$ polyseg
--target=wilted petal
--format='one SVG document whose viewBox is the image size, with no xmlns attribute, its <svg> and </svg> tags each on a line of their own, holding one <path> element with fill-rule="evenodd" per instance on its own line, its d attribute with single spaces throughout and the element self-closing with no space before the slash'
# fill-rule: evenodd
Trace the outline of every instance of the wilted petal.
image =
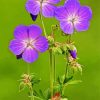
<svg viewBox="0 0 100 100">
<path fill-rule="evenodd" d="M 67 17 L 67 13 L 68 14 L 64 6 L 59 6 L 61 7 L 57 7 L 55 11 L 55 16 L 57 20 L 62 21 L 66 21 Z"/>
<path fill-rule="evenodd" d="M 51 3 L 52 4 L 56 4 L 60 2 L 62 0 L 48 0 L 47 2 Z"/>
<path fill-rule="evenodd" d="M 16 55 L 19 55 L 23 52 L 26 47 L 22 42 L 23 41 L 16 40 L 12 40 L 10 43 L 9 49 Z"/>
<path fill-rule="evenodd" d="M 31 17 L 33 21 L 36 21 L 38 15 L 36 15 L 30 14 Z"/>
<path fill-rule="evenodd" d="M 35 15 L 39 14 L 40 8 L 40 1 L 36 0 L 28 0 L 26 4 L 26 10 L 30 13 L 34 15 Z"/>
<path fill-rule="evenodd" d="M 42 31 L 40 27 L 36 25 L 30 25 L 28 29 L 29 29 L 29 38 L 33 38 L 34 39 L 41 35 L 42 33 Z"/>
<path fill-rule="evenodd" d="M 65 6 L 68 13 L 71 14 L 75 15 L 78 11 L 80 7 L 80 5 L 79 0 L 70 0 L 66 1 L 65 5 L 63 6 Z"/>
<path fill-rule="evenodd" d="M 19 40 L 26 39 L 28 36 L 27 32 L 28 28 L 29 27 L 22 25 L 20 25 L 16 27 L 14 31 L 14 34 L 15 38 Z"/>
<path fill-rule="evenodd" d="M 31 63 L 37 60 L 38 56 L 38 52 L 32 48 L 30 48 L 30 47 L 26 49 L 23 54 L 22 57 L 26 62 Z"/>
<path fill-rule="evenodd" d="M 42 12 L 43 16 L 48 17 L 54 17 L 54 14 L 56 7 L 48 3 L 42 3 Z"/>
<path fill-rule="evenodd" d="M 38 37 L 40 38 L 37 38 L 36 42 L 33 44 L 34 48 L 39 51 L 41 52 L 45 52 L 48 48 L 48 42 L 46 38 L 42 36 Z"/>
<path fill-rule="evenodd" d="M 90 7 L 84 6 L 80 8 L 78 12 L 78 16 L 80 17 L 80 20 L 87 20 L 87 21 L 91 19 L 92 17 L 92 11 Z"/>
<path fill-rule="evenodd" d="M 60 26 L 64 33 L 68 34 L 72 34 L 74 32 L 74 28 L 72 23 L 69 23 L 66 21 L 67 22 L 63 21 L 65 22 L 60 22 Z"/>
<path fill-rule="evenodd" d="M 89 26 L 89 21 L 85 20 L 81 21 L 78 23 L 74 25 L 76 30 L 79 32 L 81 31 L 85 31 L 88 30 Z"/>
</svg>

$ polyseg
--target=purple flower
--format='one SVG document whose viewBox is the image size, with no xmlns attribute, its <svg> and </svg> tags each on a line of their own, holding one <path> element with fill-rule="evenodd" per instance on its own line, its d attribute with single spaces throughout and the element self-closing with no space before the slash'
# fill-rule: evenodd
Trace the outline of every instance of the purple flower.
<svg viewBox="0 0 100 100">
<path fill-rule="evenodd" d="M 70 54 L 72 57 L 72 58 L 76 59 L 77 58 L 77 54 L 76 50 L 69 50 Z"/>
<path fill-rule="evenodd" d="M 26 4 L 26 10 L 32 15 L 33 15 L 34 18 L 34 15 L 38 15 L 39 13 L 39 12 L 43 14 L 43 16 L 48 17 L 54 17 L 55 8 L 57 8 L 53 5 L 56 4 L 61 1 L 59 0 L 28 0 Z"/>
<path fill-rule="evenodd" d="M 12 52 L 18 57 L 16 58 L 21 58 L 22 56 L 23 60 L 24 60 L 29 63 L 31 63 L 35 61 L 36 59 L 37 61 L 38 56 L 38 52 L 45 52 L 48 48 L 48 42 L 46 38 L 42 36 L 41 35 L 42 31 L 39 26 L 35 25 L 26 26 L 22 25 L 21 25 L 17 27 L 16 26 L 14 33 L 14 35 L 15 39 L 10 42 L 10 46 L 9 47 Z"/>
<path fill-rule="evenodd" d="M 60 21 L 60 26 L 64 33 L 69 34 L 70 34 L 74 33 L 74 29 L 75 29 L 79 32 L 82 31 L 86 31 L 89 27 L 89 21 L 91 20 L 92 16 L 92 10 L 87 6 L 81 6 L 78 0 L 68 0 L 66 1 L 64 6 L 61 6 L 56 9 L 55 14 L 56 19 Z"/>
</svg>

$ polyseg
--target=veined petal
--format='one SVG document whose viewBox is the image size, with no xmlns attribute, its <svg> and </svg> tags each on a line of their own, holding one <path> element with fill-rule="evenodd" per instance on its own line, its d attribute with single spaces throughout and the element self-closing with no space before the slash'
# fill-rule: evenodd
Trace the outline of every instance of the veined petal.
<svg viewBox="0 0 100 100">
<path fill-rule="evenodd" d="M 26 10 L 30 13 L 34 15 L 38 15 L 40 10 L 40 1 L 36 0 L 28 0 L 26 4 Z"/>
<path fill-rule="evenodd" d="M 70 0 L 66 1 L 65 5 L 63 6 L 65 6 L 68 13 L 72 15 L 75 15 L 78 11 L 80 7 L 80 3 L 79 0 Z"/>
<path fill-rule="evenodd" d="M 42 33 L 42 31 L 40 27 L 36 25 L 30 25 L 29 28 L 29 38 L 31 38 L 35 39 L 41 35 Z"/>
<path fill-rule="evenodd" d="M 48 49 L 49 45 L 48 47 L 48 42 L 46 38 L 42 36 L 38 37 L 40 38 L 37 38 L 36 42 L 33 44 L 34 48 L 39 51 L 42 52 L 44 52 Z"/>
<path fill-rule="evenodd" d="M 14 37 L 17 39 L 22 40 L 28 38 L 28 34 L 27 33 L 28 27 L 23 25 L 20 25 L 16 27 L 14 31 Z"/>
<path fill-rule="evenodd" d="M 37 60 L 38 56 L 38 52 L 34 49 L 29 47 L 30 48 L 25 49 L 24 54 L 23 52 L 22 57 L 26 62 L 31 63 Z"/>
<path fill-rule="evenodd" d="M 66 21 L 67 19 L 67 14 L 68 14 L 64 6 L 59 6 L 61 7 L 57 7 L 55 11 L 55 16 L 57 20 L 62 21 Z"/>
<path fill-rule="evenodd" d="M 54 15 L 56 7 L 55 6 L 48 3 L 42 3 L 42 12 L 43 16 L 48 17 L 54 17 Z"/>
<path fill-rule="evenodd" d="M 64 33 L 68 34 L 72 34 L 74 32 L 74 28 L 72 23 L 69 23 L 66 21 L 62 22 L 60 22 L 60 26 Z"/>
<path fill-rule="evenodd" d="M 56 4 L 60 2 L 62 0 L 48 0 L 46 1 L 52 4 Z"/>
<path fill-rule="evenodd" d="M 18 40 L 14 39 L 16 40 L 12 40 L 10 43 L 9 49 L 16 55 L 20 55 L 24 50 L 26 47 L 22 42 L 23 41 Z"/>
<path fill-rule="evenodd" d="M 80 23 L 77 23 L 74 25 L 76 30 L 79 32 L 81 31 L 85 31 L 88 30 L 90 23 L 89 25 L 89 21 L 85 20 L 82 21 L 78 22 Z"/>
<path fill-rule="evenodd" d="M 82 6 L 82 8 L 81 6 L 78 12 L 78 15 L 81 21 L 82 20 L 90 20 L 92 17 L 92 11 L 90 7 L 86 6 Z"/>
</svg>

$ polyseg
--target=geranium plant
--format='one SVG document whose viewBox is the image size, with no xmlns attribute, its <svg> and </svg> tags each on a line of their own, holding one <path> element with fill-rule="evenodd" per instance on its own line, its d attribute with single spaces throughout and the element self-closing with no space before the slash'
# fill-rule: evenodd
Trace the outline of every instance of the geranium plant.
<svg viewBox="0 0 100 100">
<path fill-rule="evenodd" d="M 86 6 L 82 6 L 79 1 L 80 0 L 65 0 L 65 1 L 64 5 L 58 6 L 55 5 L 61 2 L 59 1 L 61 0 L 27 0 L 26 5 L 26 9 L 31 16 L 32 20 L 36 21 L 38 16 L 40 16 L 41 22 L 43 26 L 41 29 L 40 26 L 33 24 L 29 26 L 21 25 L 20 25 L 15 28 L 14 35 L 14 39 L 10 42 L 9 49 L 15 54 L 17 59 L 22 59 L 26 62 L 28 63 L 28 69 L 27 73 L 26 73 L 21 76 L 20 85 L 20 91 L 25 89 L 27 86 L 29 90 L 29 94 L 28 94 L 31 99 L 32 100 L 38 99 L 39 100 L 68 100 L 65 93 L 65 88 L 70 84 L 75 84 L 81 82 L 81 80 L 75 80 L 74 76 L 78 71 L 82 74 L 82 68 L 81 64 L 78 63 L 77 49 L 74 42 L 71 38 L 72 35 L 76 32 L 87 31 L 90 25 L 90 21 L 92 17 L 92 11 L 90 7 Z M 34 85 L 40 83 L 41 79 L 36 76 L 36 74 L 30 73 L 30 63 L 34 63 L 38 58 L 39 57 L 39 53 L 41 53 L 45 52 L 46 50 L 50 55 L 50 69 L 50 86 L 46 91 L 42 91 L 40 88 L 39 91 L 36 91 Z M 65 59 L 66 66 L 65 67 L 65 71 L 63 75 L 61 76 L 57 76 L 56 73 L 56 65 L 55 60 L 56 62 L 55 56 L 57 55 L 62 55 Z M 49 27 L 47 27 L 51 29 L 50 35 L 48 35 L 45 26 L 43 19 L 45 16 L 45 18 L 50 17 L 48 18 L 54 17 L 56 21 L 57 19 L 59 22 L 59 24 L 55 23 L 56 24 Z M 55 34 L 56 30 L 60 33 L 62 33 L 61 36 L 66 38 L 66 41 L 62 43 L 62 42 L 57 41 L 55 38 Z M 45 34 L 44 35 L 44 36 L 41 35 Z"/>
</svg>

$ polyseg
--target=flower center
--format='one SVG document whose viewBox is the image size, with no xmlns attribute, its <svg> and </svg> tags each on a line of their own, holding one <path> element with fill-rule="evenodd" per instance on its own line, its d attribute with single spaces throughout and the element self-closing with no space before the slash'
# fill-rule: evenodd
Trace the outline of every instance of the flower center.
<svg viewBox="0 0 100 100">
<path fill-rule="evenodd" d="M 48 0 L 40 0 L 40 3 L 42 3 Z"/>
<path fill-rule="evenodd" d="M 23 42 L 25 46 L 26 47 L 33 48 L 34 42 L 34 40 L 32 39 L 26 39 L 28 40 L 24 40 Z"/>
<path fill-rule="evenodd" d="M 69 23 L 75 24 L 79 22 L 79 17 L 75 15 L 73 16 L 69 16 L 67 20 Z"/>
</svg>

